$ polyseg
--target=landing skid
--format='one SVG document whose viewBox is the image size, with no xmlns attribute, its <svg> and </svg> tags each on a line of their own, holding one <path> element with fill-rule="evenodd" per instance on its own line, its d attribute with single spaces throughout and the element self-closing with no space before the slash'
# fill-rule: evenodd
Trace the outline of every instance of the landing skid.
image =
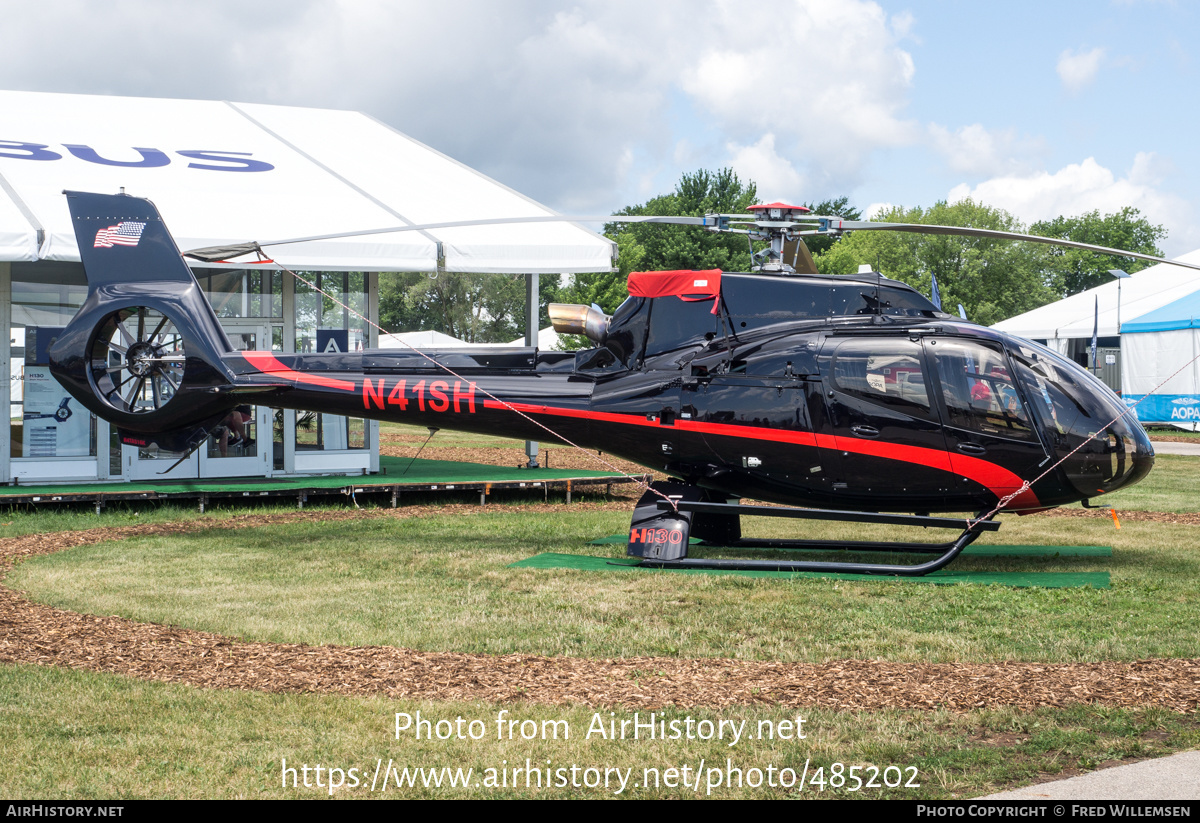
<svg viewBox="0 0 1200 823">
<path fill-rule="evenodd" d="M 627 555 L 642 558 L 641 566 L 668 569 L 713 569 L 770 571 L 805 571 L 907 576 L 921 576 L 945 567 L 984 531 L 996 531 L 1001 524 L 988 518 L 971 523 L 964 519 L 849 511 L 753 506 L 722 501 L 711 492 L 687 484 L 655 482 L 654 489 L 671 498 L 674 506 L 652 491 L 643 495 L 633 515 Z M 959 529 L 961 534 L 953 541 L 938 543 L 742 539 L 739 532 L 741 515 Z M 888 564 L 855 562 L 696 558 L 687 558 L 689 539 L 694 537 L 712 545 L 738 550 L 747 549 L 872 552 L 934 554 L 938 556 L 920 564 Z"/>
</svg>

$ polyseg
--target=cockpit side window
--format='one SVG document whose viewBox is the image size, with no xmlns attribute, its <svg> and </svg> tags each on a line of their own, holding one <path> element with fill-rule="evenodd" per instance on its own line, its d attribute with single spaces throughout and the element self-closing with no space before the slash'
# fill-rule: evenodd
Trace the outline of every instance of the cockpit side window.
<svg viewBox="0 0 1200 823">
<path fill-rule="evenodd" d="M 1044 347 L 1023 341 L 1012 353 L 1020 377 L 1048 428 L 1060 432 L 1077 429 L 1088 432 L 1095 431 L 1126 412 L 1114 395 L 1097 380 L 1073 363 Z"/>
<path fill-rule="evenodd" d="M 1014 385 L 1013 378 L 1002 352 L 972 342 L 949 339 L 937 339 L 930 347 L 936 366 L 947 411 L 947 424 L 953 427 L 975 431 L 989 435 L 1021 440 L 1036 440 L 1027 412 Z"/>
<path fill-rule="evenodd" d="M 831 364 L 834 385 L 842 391 L 876 404 L 891 407 L 907 414 L 929 419 L 934 418 L 925 382 L 920 347 L 911 341 L 895 339 L 864 339 L 846 341 L 837 348 Z"/>
</svg>

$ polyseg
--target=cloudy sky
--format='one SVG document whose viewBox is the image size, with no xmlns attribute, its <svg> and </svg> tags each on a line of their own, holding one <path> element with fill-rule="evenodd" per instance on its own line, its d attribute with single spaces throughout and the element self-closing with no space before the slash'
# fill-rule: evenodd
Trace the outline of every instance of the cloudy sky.
<svg viewBox="0 0 1200 823">
<path fill-rule="evenodd" d="M 1200 117 L 1200 4 L 1166 1 L 954 3 L 919 0 L 769 0 L 755 3 L 690 0 L 479 1 L 405 2 L 398 0 L 211 0 L 204 4 L 166 0 L 0 0 L 4 49 L 0 51 L 0 89 L 213 99 L 360 110 L 561 211 L 605 213 L 670 190 L 683 171 L 731 166 L 767 199 L 813 201 L 845 195 L 862 209 L 883 204 L 922 205 L 969 196 L 1014 212 L 1023 222 L 1098 209 L 1106 213 L 1130 204 L 1169 229 L 1168 254 L 1200 248 L 1200 154 L 1195 143 Z M 0 112 L 0 140 L 20 139 L 19 112 Z"/>
</svg>

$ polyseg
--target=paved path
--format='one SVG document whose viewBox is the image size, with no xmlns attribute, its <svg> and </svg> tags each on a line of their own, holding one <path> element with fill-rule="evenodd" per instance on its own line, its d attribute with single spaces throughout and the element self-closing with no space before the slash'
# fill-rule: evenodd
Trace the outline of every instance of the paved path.
<svg viewBox="0 0 1200 823">
<path fill-rule="evenodd" d="M 1101 770 L 1071 778 L 1032 786 L 989 796 L 982 799 L 1036 800 L 1200 800 L 1200 751 L 1191 751 L 1170 756 Z"/>
<path fill-rule="evenodd" d="M 1176 442 L 1166 441 L 1153 441 L 1152 444 L 1157 454 L 1167 454 L 1200 456 L 1200 441 L 1193 443 Z"/>
</svg>

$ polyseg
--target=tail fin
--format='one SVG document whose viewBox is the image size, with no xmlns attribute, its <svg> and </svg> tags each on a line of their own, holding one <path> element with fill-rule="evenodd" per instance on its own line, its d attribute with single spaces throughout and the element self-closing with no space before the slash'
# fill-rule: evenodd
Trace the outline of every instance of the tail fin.
<svg viewBox="0 0 1200 823">
<path fill-rule="evenodd" d="M 227 392 L 234 378 L 221 357 L 233 348 L 152 202 L 124 195 L 66 192 L 89 288 L 87 299 L 50 351 L 50 368 L 56 379 L 86 408 L 119 427 L 122 437 L 155 443 L 175 451 L 199 438 L 237 404 Z"/>
</svg>

